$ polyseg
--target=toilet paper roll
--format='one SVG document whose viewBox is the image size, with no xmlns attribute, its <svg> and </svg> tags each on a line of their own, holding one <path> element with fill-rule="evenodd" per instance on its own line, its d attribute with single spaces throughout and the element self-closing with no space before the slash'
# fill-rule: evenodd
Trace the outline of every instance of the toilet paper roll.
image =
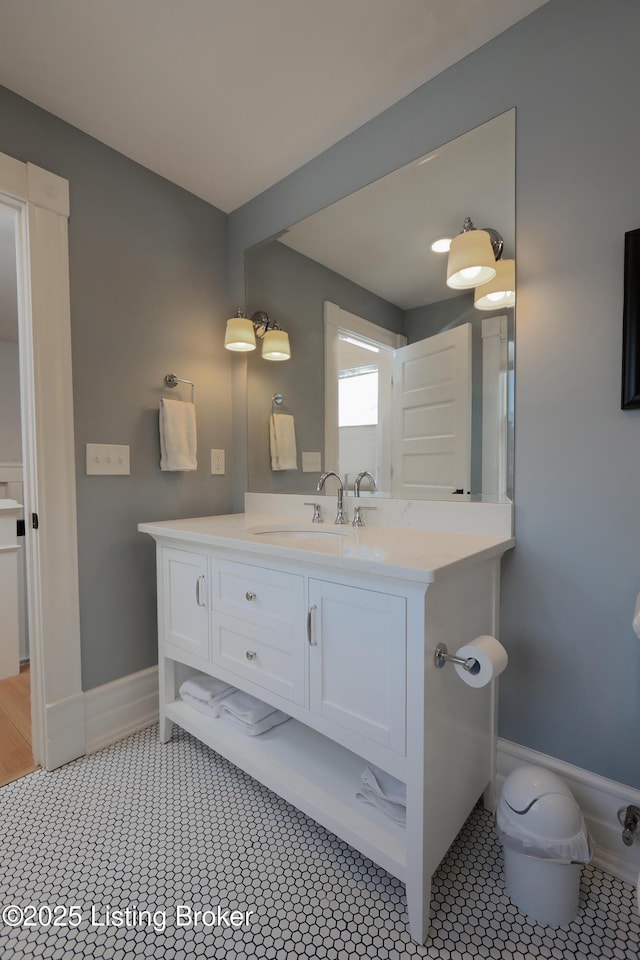
<svg viewBox="0 0 640 960">
<path fill-rule="evenodd" d="M 456 651 L 456 656 L 463 659 L 473 659 L 476 663 L 470 670 L 466 670 L 462 665 L 455 664 L 455 669 L 459 676 L 467 685 L 477 688 L 485 686 L 493 679 L 500 675 L 507 665 L 508 657 L 506 650 L 497 639 L 489 635 L 478 636 L 473 642 L 463 646 Z"/>
</svg>

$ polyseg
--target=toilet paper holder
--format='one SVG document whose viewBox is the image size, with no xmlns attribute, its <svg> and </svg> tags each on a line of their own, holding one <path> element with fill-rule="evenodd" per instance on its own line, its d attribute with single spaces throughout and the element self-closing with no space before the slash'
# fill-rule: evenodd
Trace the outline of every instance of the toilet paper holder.
<svg viewBox="0 0 640 960">
<path fill-rule="evenodd" d="M 473 670 L 477 664 L 477 660 L 470 658 L 466 659 L 450 655 L 446 644 L 441 643 L 436 646 L 434 653 L 434 663 L 437 668 L 443 668 L 448 663 L 458 664 L 468 671 Z"/>
</svg>

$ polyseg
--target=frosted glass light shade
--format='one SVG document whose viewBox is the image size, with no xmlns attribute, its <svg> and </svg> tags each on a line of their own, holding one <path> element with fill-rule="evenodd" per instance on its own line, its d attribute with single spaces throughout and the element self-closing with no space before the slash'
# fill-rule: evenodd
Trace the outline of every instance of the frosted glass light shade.
<svg viewBox="0 0 640 960">
<path fill-rule="evenodd" d="M 474 299 L 474 306 L 481 310 L 495 310 L 505 307 L 511 307 L 515 305 L 515 260 L 508 259 L 495 262 L 496 272 L 495 277 L 475 290 Z"/>
<path fill-rule="evenodd" d="M 269 360 L 280 361 L 289 359 L 291 355 L 289 339 L 287 332 L 278 329 L 266 331 L 263 339 L 262 350 L 262 358 Z"/>
<path fill-rule="evenodd" d="M 493 279 L 496 274 L 496 262 L 489 235 L 486 231 L 478 229 L 472 229 L 459 234 L 452 240 L 448 259 L 447 274 L 447 285 L 454 289 L 469 289 L 485 283 Z"/>
<path fill-rule="evenodd" d="M 256 349 L 256 342 L 254 326 L 249 318 L 236 316 L 227 320 L 225 336 L 225 348 L 233 351 L 244 352 Z"/>
</svg>

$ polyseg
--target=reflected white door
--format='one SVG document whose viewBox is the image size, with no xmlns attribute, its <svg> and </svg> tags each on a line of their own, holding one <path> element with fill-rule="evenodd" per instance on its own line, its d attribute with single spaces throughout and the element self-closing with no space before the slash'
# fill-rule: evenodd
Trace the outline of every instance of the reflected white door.
<svg viewBox="0 0 640 960">
<path fill-rule="evenodd" d="M 392 491 L 395 498 L 466 499 L 470 490 L 471 393 L 471 324 L 467 323 L 424 340 L 397 349 L 394 353 Z"/>
</svg>

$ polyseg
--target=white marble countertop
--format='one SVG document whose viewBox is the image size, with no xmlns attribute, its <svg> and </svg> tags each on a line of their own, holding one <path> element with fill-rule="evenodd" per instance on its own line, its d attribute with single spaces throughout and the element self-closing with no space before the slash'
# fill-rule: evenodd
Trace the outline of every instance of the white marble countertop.
<svg viewBox="0 0 640 960">
<path fill-rule="evenodd" d="M 383 526 L 367 526 L 359 528 L 348 525 L 298 523 L 290 520 L 244 514 L 227 515 L 142 523 L 138 527 L 139 531 L 155 538 L 198 545 L 240 550 L 251 555 L 252 560 L 272 558 L 317 563 L 352 571 L 421 582 L 431 582 L 467 564 L 499 556 L 516 544 L 512 537 Z"/>
</svg>

